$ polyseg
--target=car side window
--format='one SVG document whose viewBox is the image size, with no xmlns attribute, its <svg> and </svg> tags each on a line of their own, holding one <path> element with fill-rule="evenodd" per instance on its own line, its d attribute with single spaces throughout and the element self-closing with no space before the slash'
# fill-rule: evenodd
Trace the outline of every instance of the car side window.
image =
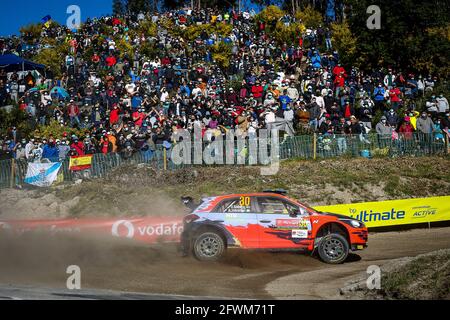
<svg viewBox="0 0 450 320">
<path fill-rule="evenodd" d="M 216 211 L 218 212 L 225 213 L 250 213 L 251 211 L 251 199 L 252 198 L 243 196 L 243 197 L 231 199 L 232 200 L 226 200 L 222 202 Z"/>
<path fill-rule="evenodd" d="M 289 202 L 284 200 L 271 197 L 258 197 L 258 209 L 259 207 L 258 213 L 269 214 L 284 214 L 288 215 L 292 212 L 294 212 L 300 208 Z"/>
</svg>

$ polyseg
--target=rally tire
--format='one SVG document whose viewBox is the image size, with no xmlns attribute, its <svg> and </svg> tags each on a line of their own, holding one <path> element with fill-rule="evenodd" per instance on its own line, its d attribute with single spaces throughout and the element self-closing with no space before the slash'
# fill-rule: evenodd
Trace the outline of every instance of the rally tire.
<svg viewBox="0 0 450 320">
<path fill-rule="evenodd" d="M 346 259 L 348 255 L 349 251 L 349 245 L 347 240 L 342 235 L 335 233 L 324 236 L 323 238 L 322 238 L 318 247 L 318 253 L 321 260 L 326 263 L 333 264 L 339 264 L 343 263 Z"/>
<path fill-rule="evenodd" d="M 226 249 L 225 242 L 222 236 L 215 232 L 203 232 L 198 235 L 195 239 L 193 245 L 193 254 L 195 258 L 201 261 L 216 261 L 221 258 L 224 254 Z"/>
</svg>

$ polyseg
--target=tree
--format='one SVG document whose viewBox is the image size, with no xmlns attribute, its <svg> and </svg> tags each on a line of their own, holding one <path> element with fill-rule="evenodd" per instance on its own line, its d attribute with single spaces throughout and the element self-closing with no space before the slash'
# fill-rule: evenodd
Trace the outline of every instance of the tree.
<svg viewBox="0 0 450 320">
<path fill-rule="evenodd" d="M 308 6 L 303 9 L 298 9 L 298 10 L 295 15 L 296 19 L 297 19 L 301 20 L 304 25 L 309 28 L 316 28 L 323 23 L 323 17 L 321 13 L 310 6 Z"/>
<path fill-rule="evenodd" d="M 113 0 L 113 14 L 116 15 L 122 15 L 124 13 L 125 9 L 125 5 L 126 5 L 124 0 Z"/>
<path fill-rule="evenodd" d="M 345 64 L 354 64 L 356 56 L 355 55 L 357 44 L 356 38 L 354 36 L 351 32 L 348 24 L 349 23 L 345 22 L 341 24 L 335 23 L 331 24 L 332 36 L 332 42 L 334 47 L 338 52 L 344 54 L 341 54 L 342 58 L 342 62 Z"/>
<path fill-rule="evenodd" d="M 413 0 L 378 0 L 377 4 L 381 10 L 381 29 L 372 30 L 367 28 L 366 22 L 370 15 L 366 13 L 368 6 L 372 4 L 373 0 L 346 0 L 352 6 L 352 13 L 348 20 L 351 31 L 357 40 L 356 56 L 363 57 L 361 67 L 372 68 L 382 65 L 386 67 L 390 66 L 395 68 L 423 73 L 437 73 L 444 77 L 448 77 L 450 70 L 448 63 L 448 53 L 450 49 L 450 41 L 444 32 L 449 26 L 450 7 L 444 0 L 434 0 L 418 2 Z"/>
<path fill-rule="evenodd" d="M 131 13 L 132 13 L 136 14 L 141 12 L 145 13 L 146 12 L 150 12 L 152 8 L 151 4 L 149 0 L 128 0 L 126 4 L 126 9 Z"/>
<path fill-rule="evenodd" d="M 182 6 L 187 4 L 188 2 L 190 5 L 191 1 L 191 0 L 188 1 L 184 0 L 163 0 L 163 7 L 166 9 L 170 10 L 182 7 Z"/>
</svg>

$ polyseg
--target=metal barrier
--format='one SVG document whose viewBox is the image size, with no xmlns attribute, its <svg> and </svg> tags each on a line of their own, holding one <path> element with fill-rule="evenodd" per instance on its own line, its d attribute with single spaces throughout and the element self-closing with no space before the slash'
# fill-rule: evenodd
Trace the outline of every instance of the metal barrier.
<svg viewBox="0 0 450 320">
<path fill-rule="evenodd" d="M 384 156 L 392 157 L 438 155 L 448 154 L 448 139 L 445 135 L 443 139 L 435 139 L 435 135 L 428 135 L 415 133 L 409 137 L 399 136 L 399 139 L 393 140 L 391 136 L 381 136 L 376 134 L 362 135 L 306 135 L 282 138 L 279 149 L 279 160 L 296 159 L 309 159 L 343 157 L 371 157 Z M 60 172 L 61 180 L 68 181 L 73 181 L 77 179 L 96 178 L 104 177 L 114 169 L 125 165 L 148 164 L 157 170 L 175 170 L 195 166 L 191 164 L 175 164 L 170 157 L 171 151 L 161 147 L 154 151 L 142 151 L 136 152 L 129 157 L 125 157 L 119 153 L 99 154 L 94 154 L 91 168 L 80 172 L 69 171 L 69 159 L 63 160 Z M 28 164 L 26 160 L 12 160 L 0 160 L 0 188 L 7 188 L 22 184 L 25 178 Z M 235 149 L 234 154 L 235 160 L 239 151 Z M 194 145 L 192 146 L 191 155 L 193 160 Z M 249 164 L 248 153 L 245 163 Z"/>
<path fill-rule="evenodd" d="M 328 158 L 341 156 L 356 157 L 360 156 L 364 157 L 385 156 L 395 157 L 400 156 L 415 156 L 440 155 L 448 153 L 448 139 L 444 138 L 440 139 L 435 139 L 435 135 L 429 134 L 429 135 L 417 133 L 407 137 L 400 135 L 398 139 L 393 140 L 391 136 L 383 136 L 375 134 L 353 135 L 317 135 L 288 137 L 285 142 L 281 144 L 280 153 L 281 159 L 300 158 L 307 159 L 324 158 Z"/>
</svg>

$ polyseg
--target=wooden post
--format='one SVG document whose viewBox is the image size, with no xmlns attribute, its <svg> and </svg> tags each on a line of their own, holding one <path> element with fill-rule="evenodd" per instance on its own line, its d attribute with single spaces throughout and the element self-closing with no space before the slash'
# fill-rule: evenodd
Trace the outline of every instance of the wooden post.
<svg viewBox="0 0 450 320">
<path fill-rule="evenodd" d="M 449 137 L 448 133 L 444 131 L 445 133 L 445 154 L 447 154 L 448 156 L 449 152 Z"/>
<path fill-rule="evenodd" d="M 164 170 L 167 170 L 167 150 L 165 147 L 163 150 L 163 156 L 164 166 Z"/>
<path fill-rule="evenodd" d="M 316 133 L 314 133 L 313 138 L 313 157 L 314 161 L 316 159 L 317 151 L 317 140 Z"/>
<path fill-rule="evenodd" d="M 11 172 L 10 183 L 10 187 L 13 188 L 15 184 L 15 160 L 13 157 L 11 160 Z"/>
</svg>

